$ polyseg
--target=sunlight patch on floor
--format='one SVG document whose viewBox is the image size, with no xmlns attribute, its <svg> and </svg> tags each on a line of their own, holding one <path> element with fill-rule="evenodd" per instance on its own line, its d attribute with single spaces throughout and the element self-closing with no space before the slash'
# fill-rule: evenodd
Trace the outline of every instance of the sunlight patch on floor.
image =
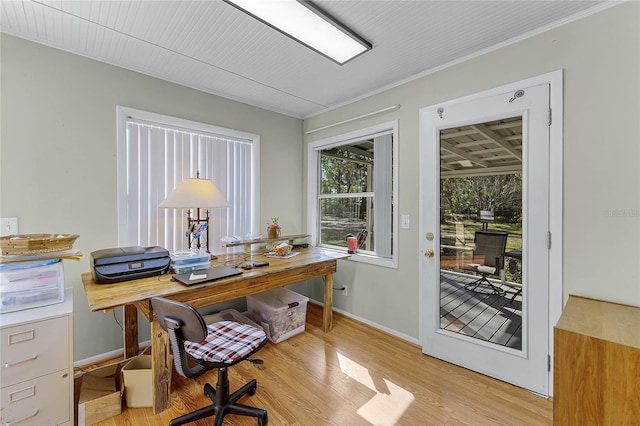
<svg viewBox="0 0 640 426">
<path fill-rule="evenodd" d="M 395 425 L 402 415 L 415 399 L 413 394 L 396 385 L 392 382 L 384 378 L 378 379 L 374 379 L 366 368 L 341 354 L 337 353 L 338 360 L 342 372 L 370 389 L 376 393 L 370 400 L 357 410 L 357 414 L 373 425 L 382 426 L 390 426 Z"/>
</svg>

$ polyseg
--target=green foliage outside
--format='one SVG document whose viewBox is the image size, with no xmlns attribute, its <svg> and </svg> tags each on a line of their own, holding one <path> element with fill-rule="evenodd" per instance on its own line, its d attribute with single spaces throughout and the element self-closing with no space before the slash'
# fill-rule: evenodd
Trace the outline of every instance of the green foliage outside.
<svg viewBox="0 0 640 426">
<path fill-rule="evenodd" d="M 464 238 L 458 244 L 473 245 L 475 231 L 482 229 L 483 224 L 480 220 L 480 211 L 485 210 L 492 211 L 495 219 L 486 223 L 489 230 L 508 232 L 507 251 L 522 247 L 522 174 L 514 174 L 441 179 L 441 245 L 456 245 L 456 224 L 464 226 Z M 373 174 L 373 157 L 354 152 L 348 149 L 337 148 L 321 151 L 321 181 L 320 194 L 331 195 L 354 193 L 366 193 L 374 190 L 370 187 Z M 367 226 L 366 215 L 368 202 L 373 202 L 369 196 L 341 198 L 325 198 L 321 200 L 321 209 L 322 243 L 345 247 L 347 234 L 356 235 Z M 508 281 L 521 283 L 521 262 L 513 259 L 507 259 L 505 267 Z M 370 238 L 374 237 L 370 231 Z"/>
<path fill-rule="evenodd" d="M 321 151 L 321 182 L 320 193 L 326 195 L 357 193 L 366 193 L 372 191 L 370 187 L 370 181 L 373 174 L 373 157 L 341 148 L 336 148 Z M 345 247 L 347 234 L 356 235 L 367 227 L 366 214 L 367 210 L 371 210 L 372 206 L 367 209 L 367 202 L 371 203 L 373 199 L 369 196 L 357 196 L 359 197 L 335 198 L 322 198 L 320 207 L 322 234 L 321 243 Z"/>
<path fill-rule="evenodd" d="M 368 157 L 338 148 L 338 149 L 323 150 L 321 154 L 321 183 L 320 194 L 335 194 L 358 193 L 372 191 L 368 187 L 369 179 L 369 173 L 373 174 L 373 157 Z"/>
<path fill-rule="evenodd" d="M 442 219 L 457 221 L 462 220 L 478 220 L 481 210 L 486 210 L 494 212 L 496 223 L 516 223 L 521 222 L 522 206 L 522 174 L 517 174 L 453 178 L 446 178 L 441 180 L 441 195 Z"/>
<path fill-rule="evenodd" d="M 504 175 L 483 176 L 456 178 L 446 178 L 441 180 L 441 227 L 440 232 L 442 245 L 472 245 L 474 241 L 474 232 L 483 229 L 483 223 L 480 219 L 480 211 L 485 210 L 492 211 L 494 215 L 494 221 L 486 221 L 487 230 L 505 232 L 509 234 L 506 251 L 522 248 L 522 174 L 517 174 Z M 521 283 L 521 261 L 507 258 L 505 263 L 506 277 L 507 281 Z M 458 235 L 463 228 L 463 236 Z"/>
</svg>

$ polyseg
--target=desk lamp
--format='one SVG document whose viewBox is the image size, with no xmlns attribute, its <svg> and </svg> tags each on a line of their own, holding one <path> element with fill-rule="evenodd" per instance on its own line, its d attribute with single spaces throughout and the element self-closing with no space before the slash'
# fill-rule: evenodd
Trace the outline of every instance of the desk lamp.
<svg viewBox="0 0 640 426">
<path fill-rule="evenodd" d="M 209 222 L 210 218 L 209 209 L 229 207 L 230 204 L 213 183 L 211 180 L 199 178 L 199 171 L 196 178 L 188 178 L 181 182 L 175 190 L 169 194 L 167 198 L 158 205 L 162 208 L 181 208 L 187 210 L 187 235 L 188 248 L 191 249 L 194 241 L 198 240 L 195 248 L 200 249 L 202 248 L 201 240 L 203 231 L 206 233 L 206 250 L 209 254 Z M 206 216 L 202 219 L 200 209 L 206 209 Z M 191 209 L 196 209 L 196 214 L 195 218 L 191 217 Z"/>
</svg>

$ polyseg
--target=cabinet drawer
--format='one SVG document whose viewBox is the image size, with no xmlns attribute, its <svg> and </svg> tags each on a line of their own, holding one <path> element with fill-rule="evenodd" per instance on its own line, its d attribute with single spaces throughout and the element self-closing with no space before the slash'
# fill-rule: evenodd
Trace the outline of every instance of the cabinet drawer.
<svg viewBox="0 0 640 426">
<path fill-rule="evenodd" d="M 2 408 L 0 415 L 0 424 L 5 425 L 27 426 L 32 425 L 60 425 L 71 420 L 70 390 L 69 369 L 38 378 L 2 388 L 0 400 Z"/>
<path fill-rule="evenodd" d="M 2 386 L 6 386 L 44 375 L 55 371 L 68 370 L 69 366 L 69 317 L 59 317 L 12 327 L 8 327 L 1 330 L 0 360 L 1 360 L 0 371 L 2 382 Z"/>
</svg>

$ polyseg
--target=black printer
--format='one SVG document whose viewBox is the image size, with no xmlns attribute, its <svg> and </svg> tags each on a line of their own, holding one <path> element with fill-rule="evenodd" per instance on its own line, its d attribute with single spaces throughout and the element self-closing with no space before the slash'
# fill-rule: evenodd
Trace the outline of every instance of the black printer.
<svg viewBox="0 0 640 426">
<path fill-rule="evenodd" d="M 93 278 L 96 283 L 103 284 L 114 283 L 141 278 L 163 274 L 167 272 L 169 268 L 171 259 L 167 250 L 161 247 L 148 247 L 134 246 L 130 247 L 115 248 L 98 250 L 91 253 L 91 267 Z"/>
</svg>

